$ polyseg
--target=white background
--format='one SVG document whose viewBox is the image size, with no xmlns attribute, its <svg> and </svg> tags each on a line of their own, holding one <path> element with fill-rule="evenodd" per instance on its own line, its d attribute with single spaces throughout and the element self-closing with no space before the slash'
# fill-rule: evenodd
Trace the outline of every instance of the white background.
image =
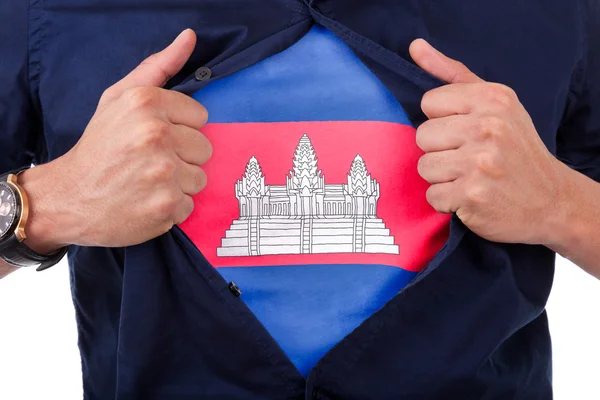
<svg viewBox="0 0 600 400">
<path fill-rule="evenodd" d="M 0 281 L 0 400 L 78 400 L 82 398 L 80 367 L 73 307 L 71 302 L 67 267 L 63 264 L 42 273 L 26 270 L 20 271 Z M 596 280 L 564 260 L 558 260 L 554 289 L 548 306 L 554 349 L 554 379 L 556 400 L 600 400 L 600 281 Z"/>
</svg>

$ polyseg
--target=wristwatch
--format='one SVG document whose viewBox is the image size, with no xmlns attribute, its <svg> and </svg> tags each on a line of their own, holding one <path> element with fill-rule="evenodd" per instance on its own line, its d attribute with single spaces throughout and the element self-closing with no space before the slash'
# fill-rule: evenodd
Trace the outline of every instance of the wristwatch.
<svg viewBox="0 0 600 400">
<path fill-rule="evenodd" d="M 62 248 L 48 255 L 43 255 L 36 252 L 23 243 L 26 238 L 26 230 L 29 213 L 29 204 L 27 195 L 22 187 L 18 184 L 18 175 L 28 168 L 23 168 L 0 176 L 0 259 L 15 267 L 37 267 L 38 271 L 44 270 L 57 264 L 63 258 L 67 251 L 67 248 Z"/>
</svg>

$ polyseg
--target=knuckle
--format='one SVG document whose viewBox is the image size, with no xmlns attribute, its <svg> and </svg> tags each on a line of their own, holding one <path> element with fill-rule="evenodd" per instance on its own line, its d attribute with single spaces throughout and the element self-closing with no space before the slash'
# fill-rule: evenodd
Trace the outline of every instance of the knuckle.
<svg viewBox="0 0 600 400">
<path fill-rule="evenodd" d="M 427 189 L 426 194 L 426 199 L 429 205 L 435 209 L 436 211 L 443 212 L 443 210 L 440 201 L 439 191 L 436 186 L 437 185 L 432 185 Z"/>
<path fill-rule="evenodd" d="M 148 177 L 151 182 L 167 182 L 173 179 L 174 174 L 176 169 L 175 163 L 170 160 L 166 159 L 156 161 L 152 167 L 148 169 L 147 174 Z"/>
<path fill-rule="evenodd" d="M 201 125 L 204 126 L 208 121 L 209 116 L 208 111 L 202 104 L 198 103 L 199 107 L 199 111 L 198 111 L 200 118 L 202 122 Z"/>
<path fill-rule="evenodd" d="M 195 185 L 196 193 L 199 193 L 201 191 L 205 188 L 207 183 L 207 179 L 206 174 L 203 169 L 199 168 L 198 167 L 198 171 L 194 174 L 194 181 Z"/>
<path fill-rule="evenodd" d="M 156 53 L 152 54 L 140 63 L 139 67 L 152 70 L 161 74 L 162 78 L 159 86 L 162 87 L 171 77 L 164 68 L 161 68 L 161 64 L 159 60 L 163 51 Z"/>
<path fill-rule="evenodd" d="M 476 163 L 478 170 L 485 173 L 493 172 L 498 169 L 499 161 L 497 155 L 493 152 L 488 151 L 480 153 L 477 157 Z"/>
<path fill-rule="evenodd" d="M 152 107 L 156 105 L 158 100 L 159 95 L 158 91 L 154 88 L 148 87 L 135 87 L 137 88 L 128 89 L 123 95 L 126 102 L 128 106 L 132 109 L 143 109 Z"/>
<path fill-rule="evenodd" d="M 456 64 L 456 70 L 459 70 L 453 76 L 451 81 L 457 81 L 459 82 L 463 81 L 467 81 L 471 78 L 472 74 L 465 64 L 457 61 Z"/>
<path fill-rule="evenodd" d="M 201 154 L 203 155 L 202 159 L 206 162 L 212 158 L 213 152 L 213 148 L 212 144 L 208 138 L 202 134 L 201 134 L 203 146 L 202 145 Z"/>
<path fill-rule="evenodd" d="M 466 66 L 463 62 L 457 60 L 453 60 L 454 68 L 457 72 L 458 70 L 460 74 L 464 74 L 468 73 L 468 70 Z"/>
<path fill-rule="evenodd" d="M 158 53 L 154 53 L 150 55 L 147 58 L 142 61 L 140 65 L 155 65 L 156 62 L 159 56 Z"/>
<path fill-rule="evenodd" d="M 492 84 L 489 87 L 489 92 L 491 96 L 491 100 L 498 105 L 506 108 L 511 107 L 517 98 L 516 94 L 513 89 L 505 85 L 501 84 Z"/>
<path fill-rule="evenodd" d="M 430 186 L 426 191 L 426 199 L 429 204 L 433 206 L 434 206 L 435 198 L 435 194 L 433 188 L 433 186 Z"/>
<path fill-rule="evenodd" d="M 516 100 L 517 99 L 517 95 L 515 91 L 510 87 L 504 84 L 497 84 L 495 85 L 499 88 L 497 89 L 502 92 L 512 100 Z"/>
<path fill-rule="evenodd" d="M 204 172 L 201 168 L 197 167 L 193 171 L 190 175 L 190 183 L 191 187 L 189 188 L 190 192 L 189 194 L 193 195 L 197 194 L 203 190 L 206 185 L 206 176 Z"/>
<path fill-rule="evenodd" d="M 189 218 L 189 216 L 193 213 L 194 209 L 194 203 L 192 199 L 188 197 L 186 197 L 182 202 L 180 208 L 181 208 L 180 215 L 178 215 L 175 221 L 176 225 L 182 223 Z"/>
<path fill-rule="evenodd" d="M 466 200 L 471 204 L 481 204 L 485 202 L 487 195 L 485 188 L 482 185 L 476 184 L 470 186 L 466 189 L 465 194 Z"/>
<path fill-rule="evenodd" d="M 493 177 L 500 177 L 504 175 L 503 162 L 503 157 L 497 149 L 493 149 L 481 153 L 477 156 L 476 163 L 477 170 L 482 173 L 488 176 Z"/>
<path fill-rule="evenodd" d="M 420 176 L 423 177 L 426 173 L 428 167 L 429 159 L 428 154 L 425 154 L 418 159 L 417 166 L 417 170 Z"/>
<path fill-rule="evenodd" d="M 483 116 L 480 123 L 481 128 L 480 131 L 483 137 L 481 138 L 488 140 L 495 140 L 499 139 L 502 135 L 508 128 L 508 122 L 503 118 L 493 115 Z"/>
<path fill-rule="evenodd" d="M 419 148 L 424 151 L 425 151 L 425 147 L 427 143 L 427 139 L 428 121 L 425 122 L 419 126 L 416 132 L 416 143 Z"/>
<path fill-rule="evenodd" d="M 435 96 L 435 90 L 430 90 L 423 95 L 421 102 L 421 108 L 426 114 L 428 109 L 430 109 Z"/>
<path fill-rule="evenodd" d="M 111 101 L 117 98 L 118 94 L 114 87 L 108 87 L 102 94 L 99 101 L 99 104 L 103 104 Z"/>
<path fill-rule="evenodd" d="M 426 198 L 431 207 L 440 213 L 446 213 L 444 214 L 452 213 L 451 203 L 448 197 L 448 193 L 443 193 L 443 192 L 438 185 L 433 185 L 426 191 Z"/>
<path fill-rule="evenodd" d="M 179 92 L 175 92 L 171 91 L 170 95 L 171 94 L 175 100 L 175 104 L 179 105 L 183 109 L 190 111 L 186 111 L 191 115 L 193 115 L 193 119 L 189 119 L 189 126 L 197 130 L 201 129 L 208 121 L 209 115 L 208 111 L 205 106 L 198 101 L 184 94 Z"/>
<path fill-rule="evenodd" d="M 212 158 L 213 152 L 214 150 L 211 142 L 207 140 L 207 142 L 206 155 L 208 160 Z"/>
<path fill-rule="evenodd" d="M 178 206 L 179 199 L 175 192 L 176 191 L 168 191 L 157 198 L 155 206 L 155 210 L 158 216 L 162 220 L 168 220 L 172 225 L 173 218 Z"/>
<path fill-rule="evenodd" d="M 170 127 L 168 123 L 164 121 L 157 119 L 152 119 L 141 126 L 141 137 L 138 142 L 142 147 L 154 147 L 158 146 L 162 147 L 169 136 L 170 131 Z"/>
<path fill-rule="evenodd" d="M 174 224 L 173 220 L 170 218 L 166 218 L 168 219 L 165 219 L 162 225 L 162 229 L 161 229 L 163 232 L 164 233 L 168 232 L 173 228 Z"/>
</svg>

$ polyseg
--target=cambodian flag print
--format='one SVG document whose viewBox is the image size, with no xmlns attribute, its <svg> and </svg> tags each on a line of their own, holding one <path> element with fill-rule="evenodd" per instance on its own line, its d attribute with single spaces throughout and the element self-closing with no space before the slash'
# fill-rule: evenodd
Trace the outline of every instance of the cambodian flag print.
<svg viewBox="0 0 600 400">
<path fill-rule="evenodd" d="M 428 184 L 417 175 L 417 162 L 421 154 L 415 143 L 415 130 L 398 102 L 348 48 L 330 32 L 317 26 L 290 48 L 234 75 L 215 81 L 194 95 L 209 110 L 209 122 L 202 131 L 213 143 L 213 157 L 204 167 L 208 177 L 207 188 L 194 198 L 196 210 L 181 226 L 209 262 L 229 281 L 234 281 L 241 289 L 243 299 L 302 373 L 306 375 L 320 357 L 402 289 L 433 257 L 447 239 L 449 217 L 435 212 L 424 198 Z"/>
</svg>

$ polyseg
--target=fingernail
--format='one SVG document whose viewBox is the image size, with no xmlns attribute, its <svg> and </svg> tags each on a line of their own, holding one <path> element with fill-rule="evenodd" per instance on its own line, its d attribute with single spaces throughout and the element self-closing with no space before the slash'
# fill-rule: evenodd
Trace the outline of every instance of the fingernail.
<svg viewBox="0 0 600 400">
<path fill-rule="evenodd" d="M 174 39 L 174 42 L 178 40 L 181 37 L 188 31 L 191 29 L 189 28 L 188 28 L 184 30 Z"/>
</svg>

